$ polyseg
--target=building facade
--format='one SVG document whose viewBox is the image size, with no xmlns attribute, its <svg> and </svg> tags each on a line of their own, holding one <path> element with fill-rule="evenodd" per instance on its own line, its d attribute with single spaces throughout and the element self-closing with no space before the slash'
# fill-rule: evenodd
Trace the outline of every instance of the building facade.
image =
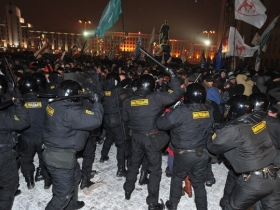
<svg viewBox="0 0 280 210">
<path fill-rule="evenodd" d="M 64 50 L 69 51 L 73 49 L 74 47 L 83 52 L 89 55 L 101 55 L 102 57 L 109 56 L 112 58 L 117 58 L 121 56 L 128 57 L 134 54 L 137 46 L 137 41 L 141 39 L 141 47 L 146 50 L 150 47 L 149 51 L 152 55 L 156 55 L 159 47 L 159 35 L 155 35 L 154 40 L 150 40 L 150 34 L 134 33 L 115 32 L 107 31 L 104 38 L 100 40 L 97 36 L 92 38 L 90 34 L 86 36 L 82 34 L 64 32 L 44 31 L 34 30 L 31 24 L 26 24 L 21 16 L 21 10 L 12 4 L 6 4 L 6 18 L 5 23 L 0 23 L 0 48 L 5 49 L 12 49 L 34 51 L 38 50 L 47 42 L 52 53 L 59 53 Z M 201 55 L 204 50 L 205 53 L 205 58 L 209 57 L 212 61 L 217 50 L 217 45 L 206 45 L 192 42 L 188 40 L 183 40 L 169 39 L 170 53 L 172 57 L 182 58 L 183 56 L 189 63 L 199 63 L 201 59 Z M 149 46 L 147 45 L 152 41 L 153 45 Z"/>
</svg>

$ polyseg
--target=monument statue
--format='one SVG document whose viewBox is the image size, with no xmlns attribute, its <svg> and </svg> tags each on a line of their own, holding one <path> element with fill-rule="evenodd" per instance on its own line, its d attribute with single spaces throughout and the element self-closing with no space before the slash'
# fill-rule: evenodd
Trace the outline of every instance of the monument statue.
<svg viewBox="0 0 280 210">
<path fill-rule="evenodd" d="M 169 30 L 170 28 L 168 23 L 167 20 L 166 20 L 164 24 L 161 26 L 160 31 L 160 44 L 163 43 L 163 39 L 164 40 L 168 41 L 169 37 Z"/>
</svg>

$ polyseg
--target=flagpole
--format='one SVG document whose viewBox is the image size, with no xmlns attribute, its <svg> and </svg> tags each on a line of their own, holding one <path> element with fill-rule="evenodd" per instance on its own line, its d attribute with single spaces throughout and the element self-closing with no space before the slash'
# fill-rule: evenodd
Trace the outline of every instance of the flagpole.
<svg viewBox="0 0 280 210">
<path fill-rule="evenodd" d="M 125 58 L 125 49 L 126 51 L 125 46 L 126 45 L 125 38 L 125 34 L 124 21 L 123 12 L 122 15 L 122 19 L 123 33 L 124 47 L 123 53 L 124 51 L 123 55 L 124 53 L 123 57 Z"/>
<path fill-rule="evenodd" d="M 125 54 L 126 48 L 125 44 L 126 45 L 125 37 L 125 33 L 124 20 L 123 11 L 122 14 L 122 19 L 123 33 L 124 47 L 123 53 L 124 51 L 123 56 L 124 58 L 125 59 Z M 121 8 L 122 6 L 122 0 L 121 2 Z M 124 62 L 126 61 L 124 60 Z M 125 62 L 124 64 L 125 66 Z"/>
<path fill-rule="evenodd" d="M 235 61 L 236 63 L 235 54 L 235 48 L 236 44 L 235 46 L 236 42 L 235 44 L 235 38 L 234 39 L 234 44 L 233 42 L 234 46 L 233 53 L 234 56 L 232 57 L 233 61 L 233 70 L 235 71 L 236 66 Z M 234 21 L 234 29 L 235 27 L 234 33 L 234 37 L 236 36 L 236 32 L 237 28 L 236 29 L 237 23 L 236 18 Z"/>
</svg>

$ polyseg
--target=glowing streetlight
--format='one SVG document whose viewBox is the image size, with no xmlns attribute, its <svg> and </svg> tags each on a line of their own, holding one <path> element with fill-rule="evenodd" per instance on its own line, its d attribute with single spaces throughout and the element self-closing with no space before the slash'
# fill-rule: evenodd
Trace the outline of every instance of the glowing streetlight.
<svg viewBox="0 0 280 210">
<path fill-rule="evenodd" d="M 91 24 L 91 21 L 85 19 L 81 19 L 80 18 L 79 23 L 84 24 L 84 29 L 86 32 L 86 26 L 87 24 Z"/>
<path fill-rule="evenodd" d="M 206 40 L 205 43 L 205 45 L 208 45 L 206 46 L 210 45 L 210 41 L 208 40 Z"/>
</svg>

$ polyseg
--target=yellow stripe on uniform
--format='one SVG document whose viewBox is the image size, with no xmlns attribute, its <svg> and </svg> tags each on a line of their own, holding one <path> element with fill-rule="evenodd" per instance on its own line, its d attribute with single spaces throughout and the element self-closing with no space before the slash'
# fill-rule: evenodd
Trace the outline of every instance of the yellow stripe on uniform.
<svg viewBox="0 0 280 210">
<path fill-rule="evenodd" d="M 252 126 L 252 131 L 255 133 L 253 134 L 257 134 L 262 131 L 266 128 L 266 121 L 260 121 L 262 122 L 255 124 L 257 125 Z"/>
<path fill-rule="evenodd" d="M 131 100 L 131 106 L 144 106 L 149 105 L 149 99 L 139 99 L 135 100 Z"/>
<path fill-rule="evenodd" d="M 193 119 L 208 118 L 210 117 L 209 111 L 202 111 L 198 112 L 193 112 Z"/>
<path fill-rule="evenodd" d="M 27 108 L 41 108 L 42 107 L 42 103 L 40 102 L 27 102 L 23 105 Z"/>
<path fill-rule="evenodd" d="M 94 115 L 94 112 L 93 112 L 89 110 L 84 111 L 87 113 L 85 114 Z"/>
<path fill-rule="evenodd" d="M 108 97 L 111 96 L 111 91 L 104 91 L 104 95 Z"/>
<path fill-rule="evenodd" d="M 49 116 L 53 116 L 53 115 L 55 111 L 53 108 L 48 105 L 46 108 L 47 113 Z"/>
</svg>

